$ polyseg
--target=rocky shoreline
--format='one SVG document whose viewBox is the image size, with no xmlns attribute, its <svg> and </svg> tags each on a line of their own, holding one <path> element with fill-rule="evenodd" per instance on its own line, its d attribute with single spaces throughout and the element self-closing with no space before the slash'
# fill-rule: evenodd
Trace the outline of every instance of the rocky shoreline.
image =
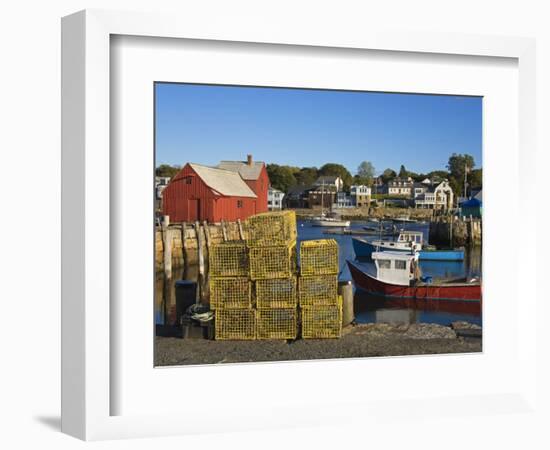
<svg viewBox="0 0 550 450">
<path fill-rule="evenodd" d="M 348 326 L 344 329 L 342 338 L 338 339 L 282 341 L 214 341 L 203 339 L 183 339 L 175 337 L 155 337 L 155 366 L 188 365 L 268 361 L 285 361 L 386 356 L 482 352 L 482 331 L 480 326 L 464 322 L 453 322 L 450 326 L 422 323 L 406 325 L 402 324 L 361 324 Z"/>
</svg>

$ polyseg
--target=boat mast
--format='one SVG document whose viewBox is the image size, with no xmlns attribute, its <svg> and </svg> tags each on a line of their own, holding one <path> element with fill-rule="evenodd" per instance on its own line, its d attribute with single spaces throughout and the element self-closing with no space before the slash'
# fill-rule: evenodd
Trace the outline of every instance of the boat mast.
<svg viewBox="0 0 550 450">
<path fill-rule="evenodd" d="M 323 178 L 322 184 L 321 199 L 321 217 L 325 216 L 324 215 L 324 187 L 325 183 Z"/>
</svg>

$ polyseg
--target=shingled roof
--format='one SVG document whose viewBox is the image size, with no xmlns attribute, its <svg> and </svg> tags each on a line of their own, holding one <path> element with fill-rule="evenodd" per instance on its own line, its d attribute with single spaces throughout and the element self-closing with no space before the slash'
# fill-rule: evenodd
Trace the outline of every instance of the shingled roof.
<svg viewBox="0 0 550 450">
<path fill-rule="evenodd" d="M 244 180 L 256 180 L 260 177 L 261 171 L 265 163 L 260 161 L 248 163 L 245 161 L 222 161 L 216 166 L 220 169 L 227 170 L 238 173 Z"/>
<path fill-rule="evenodd" d="M 238 172 L 205 166 L 199 164 L 189 163 L 191 167 L 208 187 L 221 194 L 221 195 L 230 196 L 257 198 L 257 196 L 243 180 Z"/>
</svg>

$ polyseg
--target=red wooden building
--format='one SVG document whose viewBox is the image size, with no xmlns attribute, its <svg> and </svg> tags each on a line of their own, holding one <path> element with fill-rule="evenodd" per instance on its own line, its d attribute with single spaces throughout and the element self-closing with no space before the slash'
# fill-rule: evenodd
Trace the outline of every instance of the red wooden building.
<svg viewBox="0 0 550 450">
<path fill-rule="evenodd" d="M 257 196 L 257 200 L 256 209 L 257 213 L 268 211 L 268 191 L 270 182 L 266 168 L 265 163 L 260 161 L 257 162 L 253 161 L 252 155 L 249 154 L 246 161 L 221 161 L 217 168 L 229 170 L 234 172 L 238 172 L 241 177 Z"/>
<path fill-rule="evenodd" d="M 267 189 L 266 194 L 265 209 L 258 205 L 258 197 L 237 171 L 227 170 L 188 163 L 183 168 L 170 182 L 163 191 L 162 196 L 163 214 L 170 216 L 170 222 L 191 222 L 198 221 L 219 222 L 223 220 L 234 221 L 238 219 L 243 220 L 252 215 L 267 210 Z"/>
</svg>

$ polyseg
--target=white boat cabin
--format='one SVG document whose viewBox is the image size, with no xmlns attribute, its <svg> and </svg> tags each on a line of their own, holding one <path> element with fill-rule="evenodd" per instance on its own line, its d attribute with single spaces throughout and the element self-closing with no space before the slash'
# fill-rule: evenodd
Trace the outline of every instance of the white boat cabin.
<svg viewBox="0 0 550 450">
<path fill-rule="evenodd" d="M 411 281 L 416 279 L 418 263 L 418 253 L 411 254 L 400 252 L 384 251 L 382 252 L 372 252 L 372 258 L 376 267 L 376 278 L 380 281 L 387 283 L 404 286 L 409 286 Z"/>
<path fill-rule="evenodd" d="M 418 251 L 422 249 L 423 241 L 423 233 L 418 231 L 401 231 L 396 241 L 388 240 L 378 240 L 372 241 L 372 244 L 382 250 L 390 250 L 411 252 L 414 251 Z"/>
<path fill-rule="evenodd" d="M 398 237 L 397 242 L 407 243 L 412 242 L 418 244 L 422 247 L 423 241 L 423 233 L 419 231 L 401 231 Z"/>
</svg>

